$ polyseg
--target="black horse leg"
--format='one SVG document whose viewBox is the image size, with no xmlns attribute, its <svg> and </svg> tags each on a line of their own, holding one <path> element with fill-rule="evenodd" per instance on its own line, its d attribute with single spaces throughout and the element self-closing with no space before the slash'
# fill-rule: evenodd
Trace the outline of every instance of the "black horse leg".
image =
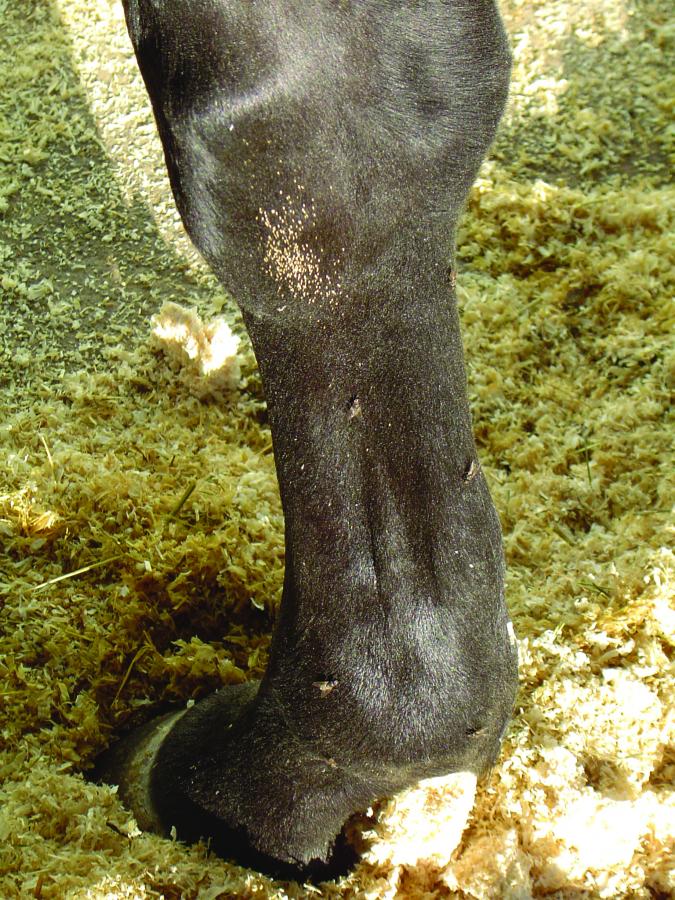
<svg viewBox="0 0 675 900">
<path fill-rule="evenodd" d="M 285 587 L 267 672 L 260 685 L 222 690 L 174 718 L 151 725 L 103 762 L 104 777 L 122 783 L 122 793 L 147 827 L 167 831 L 174 825 L 181 839 L 209 838 L 218 852 L 270 870 L 286 865 L 321 869 L 337 859 L 340 829 L 351 814 L 423 777 L 464 770 L 480 773 L 494 762 L 511 709 L 517 678 L 515 644 L 504 601 L 501 535 L 473 442 L 454 286 L 454 237 L 458 216 L 499 120 L 507 92 L 510 58 L 494 0 L 344 0 L 126 0 L 127 23 L 156 116 L 178 209 L 190 236 L 242 308 L 264 380 L 286 527 Z"/>
</svg>

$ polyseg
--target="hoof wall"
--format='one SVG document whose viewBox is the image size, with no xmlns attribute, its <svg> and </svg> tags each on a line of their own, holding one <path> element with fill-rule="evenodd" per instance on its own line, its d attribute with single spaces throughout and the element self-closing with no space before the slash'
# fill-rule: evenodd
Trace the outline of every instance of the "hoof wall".
<svg viewBox="0 0 675 900">
<path fill-rule="evenodd" d="M 149 722 L 124 737 L 101 756 L 89 778 L 92 782 L 118 786 L 118 794 L 125 806 L 132 811 L 140 829 L 164 835 L 168 830 L 153 807 L 150 790 L 150 777 L 153 765 L 162 742 L 185 711 L 181 710 L 167 714 Z"/>
</svg>

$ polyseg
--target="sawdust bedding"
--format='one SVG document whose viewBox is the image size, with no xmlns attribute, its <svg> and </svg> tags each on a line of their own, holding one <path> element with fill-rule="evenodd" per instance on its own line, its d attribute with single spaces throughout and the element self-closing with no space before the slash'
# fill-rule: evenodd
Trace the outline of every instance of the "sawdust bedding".
<svg viewBox="0 0 675 900">
<path fill-rule="evenodd" d="M 509 0 L 503 5 L 515 52 L 514 87 L 508 116 L 472 195 L 462 228 L 459 288 L 477 442 L 505 530 L 510 605 L 519 639 L 522 686 L 500 763 L 479 788 L 442 779 L 382 805 L 361 822 L 364 859 L 351 875 L 333 886 L 282 885 L 208 856 L 207 850 L 141 834 L 111 789 L 89 785 L 81 775 L 117 732 L 171 704 L 262 673 L 283 573 L 283 527 L 259 377 L 235 309 L 185 241 L 171 205 L 159 147 L 116 2 L 26 2 L 2 7 L 0 282 L 0 618 L 0 896 L 4 898 L 249 897 L 664 897 L 674 895 L 673 641 L 672 464 L 667 392 L 672 373 L 673 191 L 668 182 L 672 103 L 672 26 L 666 1 L 595 0 L 586 4 Z M 149 318 L 166 301 L 199 310 L 193 316 L 170 305 L 152 327 Z"/>
</svg>

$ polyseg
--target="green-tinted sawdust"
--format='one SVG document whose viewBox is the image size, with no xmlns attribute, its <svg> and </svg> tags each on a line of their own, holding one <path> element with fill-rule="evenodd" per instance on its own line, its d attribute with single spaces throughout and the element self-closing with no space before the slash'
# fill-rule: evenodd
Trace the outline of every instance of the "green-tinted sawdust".
<svg viewBox="0 0 675 900">
<path fill-rule="evenodd" d="M 87 785 L 79 774 L 118 730 L 162 707 L 262 673 L 283 575 L 283 526 L 258 376 L 246 341 L 240 347 L 240 390 L 217 402 L 198 400 L 173 364 L 146 343 L 150 317 L 166 299 L 227 316 L 241 333 L 235 310 L 180 233 L 148 107 L 116 2 L 0 2 L 0 163 L 0 642 L 0 897 L 113 897 L 354 897 L 666 897 L 674 891 L 673 704 L 672 426 L 668 405 L 673 373 L 672 80 L 672 10 L 666 0 L 504 3 L 516 57 L 512 101 L 496 145 L 471 198 L 461 231 L 459 290 L 477 442 L 505 530 L 509 599 L 520 644 L 522 688 L 501 761 L 479 792 L 462 840 L 441 840 L 457 809 L 441 786 L 423 788 L 382 809 L 366 836 L 372 845 L 361 864 L 345 882 L 321 889 L 277 884 L 181 845 L 139 833 L 111 790 Z M 422 827 L 436 829 L 432 843 L 407 838 Z M 89 571 L 38 587 L 88 565 Z"/>
</svg>

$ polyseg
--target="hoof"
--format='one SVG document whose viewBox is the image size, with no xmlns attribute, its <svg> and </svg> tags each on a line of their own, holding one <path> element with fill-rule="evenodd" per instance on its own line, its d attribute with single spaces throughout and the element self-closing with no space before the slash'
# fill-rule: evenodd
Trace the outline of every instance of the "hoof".
<svg viewBox="0 0 675 900">
<path fill-rule="evenodd" d="M 95 783 L 117 786 L 119 796 L 126 807 L 132 811 L 140 829 L 164 835 L 168 831 L 154 807 L 151 791 L 151 774 L 158 750 L 176 722 L 182 717 L 185 711 L 179 710 L 162 716 L 145 724 L 122 739 L 99 758 L 94 769 L 88 777 Z"/>
<path fill-rule="evenodd" d="M 159 812 L 153 787 L 153 777 L 156 773 L 157 757 L 166 739 L 172 744 L 171 734 L 174 727 L 189 710 L 180 709 L 158 717 L 129 733 L 101 755 L 89 777 L 94 783 L 118 786 L 118 794 L 125 806 L 133 812 L 139 828 L 165 836 L 169 835 L 172 827 L 178 823 L 167 823 Z M 218 725 L 226 730 L 238 719 L 242 711 L 256 695 L 259 682 L 248 683 L 225 687 L 205 700 L 205 705 L 210 704 L 218 697 Z"/>
<path fill-rule="evenodd" d="M 357 860 L 357 854 L 340 829 L 345 820 L 341 821 L 316 853 L 316 841 L 311 841 L 312 849 L 303 854 L 291 840 L 285 853 L 284 842 L 273 844 L 265 836 L 285 830 L 289 821 L 270 823 L 270 811 L 276 806 L 277 794 L 288 788 L 266 759 L 257 759 L 258 741 L 253 739 L 248 747 L 248 724 L 255 715 L 258 682 L 224 687 L 190 709 L 168 713 L 130 733 L 102 755 L 90 776 L 91 781 L 118 786 L 118 795 L 133 814 L 140 829 L 166 836 L 175 833 L 179 840 L 189 843 L 203 840 L 220 856 L 277 878 L 318 881 L 331 880 L 347 873 Z M 210 763 L 205 795 L 203 779 L 198 794 L 191 789 L 193 773 L 201 769 L 206 760 Z M 247 796 L 251 777 L 267 781 L 267 795 Z M 276 742 L 275 733 L 267 733 L 273 747 Z M 290 819 L 295 811 L 287 808 L 285 818 Z M 312 798 L 300 796 L 302 806 Z M 304 786 L 298 785 L 298 791 L 302 796 Z M 259 834 L 256 819 L 260 821 Z"/>
</svg>

